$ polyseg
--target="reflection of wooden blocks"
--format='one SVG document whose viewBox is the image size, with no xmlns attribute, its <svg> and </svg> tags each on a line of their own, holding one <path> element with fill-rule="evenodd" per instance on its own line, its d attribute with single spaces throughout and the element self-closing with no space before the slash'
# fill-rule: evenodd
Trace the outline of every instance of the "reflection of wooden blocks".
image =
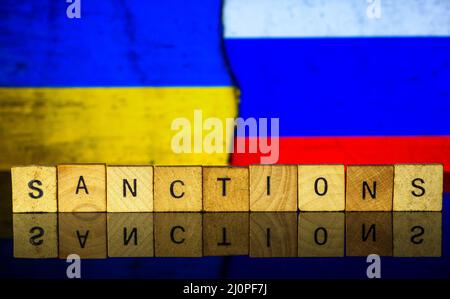
<svg viewBox="0 0 450 299">
<path fill-rule="evenodd" d="M 189 167 L 173 166 L 170 167 L 162 166 L 155 168 L 155 178 L 154 182 L 155 196 L 154 206 L 155 212 L 198 212 L 202 211 L 202 168 L 197 166 L 187 166 Z"/>
<path fill-rule="evenodd" d="M 293 257 L 297 256 L 297 212 L 287 213 L 250 213 L 250 257 Z"/>
<path fill-rule="evenodd" d="M 153 166 L 107 166 L 107 212 L 153 212 Z"/>
<path fill-rule="evenodd" d="M 248 168 L 230 167 L 203 167 L 203 200 L 204 210 L 208 212 L 238 212 L 249 211 L 249 187 Z"/>
<path fill-rule="evenodd" d="M 203 233 L 204 255 L 209 256 L 243 255 L 248 255 L 249 249 L 249 213 L 208 213 L 203 215 Z"/>
<path fill-rule="evenodd" d="M 394 246 L 393 252 L 394 256 L 405 257 L 441 257 L 442 235 L 442 214 L 438 212 L 416 212 L 412 213 L 404 212 L 395 212 L 393 218 L 393 224 Z"/>
<path fill-rule="evenodd" d="M 58 206 L 59 212 L 106 212 L 106 169 L 104 164 L 77 164 L 75 165 L 58 165 Z"/>
<path fill-rule="evenodd" d="M 155 251 L 155 257 L 202 257 L 202 214 L 198 213 L 156 213 L 154 217 Z"/>
<path fill-rule="evenodd" d="M 57 216 L 54 212 L 50 214 L 13 214 L 14 258 L 58 258 Z"/>
<path fill-rule="evenodd" d="M 392 256 L 393 250 L 392 219 L 392 214 L 379 212 L 371 213 L 366 212 L 364 213 L 346 213 L 346 256 L 367 256 L 370 254 L 376 254 L 382 256 Z"/>
<path fill-rule="evenodd" d="M 23 167 L 14 167 L 11 169 L 12 181 L 12 189 L 13 213 L 28 212 L 57 212 L 57 199 L 56 192 L 57 188 L 56 173 L 56 167 L 50 166 L 27 166 Z"/>
<path fill-rule="evenodd" d="M 344 165 L 298 165 L 298 202 L 300 211 L 343 211 L 345 208 L 345 174 Z"/>
<path fill-rule="evenodd" d="M 337 257 L 344 256 L 344 225 L 345 218 L 344 213 L 332 212 L 334 213 L 310 213 L 307 212 L 299 214 L 298 233 L 298 256 L 303 257 Z"/>
<path fill-rule="evenodd" d="M 348 166 L 347 171 L 346 209 L 346 211 L 392 211 L 393 189 L 393 166 Z"/>
<path fill-rule="evenodd" d="M 292 165 L 255 165 L 249 167 L 250 183 L 250 211 L 297 211 L 297 167 Z"/>
<path fill-rule="evenodd" d="M 59 213 L 59 258 L 66 259 L 69 254 L 76 254 L 83 258 L 107 258 L 107 245 L 106 222 L 106 213 Z"/>
<path fill-rule="evenodd" d="M 107 220 L 108 256 L 111 257 L 150 257 L 154 256 L 153 229 L 153 213 L 108 213 Z"/>
<path fill-rule="evenodd" d="M 393 207 L 394 211 L 442 211 L 443 178 L 443 164 L 428 164 L 426 165 L 414 164 L 412 165 L 394 165 L 394 194 Z"/>
</svg>

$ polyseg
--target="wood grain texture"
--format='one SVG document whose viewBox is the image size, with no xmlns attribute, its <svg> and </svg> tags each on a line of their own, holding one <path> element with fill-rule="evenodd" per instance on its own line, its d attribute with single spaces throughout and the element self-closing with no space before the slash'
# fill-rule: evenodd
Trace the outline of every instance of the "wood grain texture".
<svg viewBox="0 0 450 299">
<path fill-rule="evenodd" d="M 203 167 L 203 203 L 204 211 L 211 212 L 240 212 L 249 211 L 249 181 L 248 168 L 234 167 Z"/>
<path fill-rule="evenodd" d="M 203 252 L 204 256 L 219 256 L 242 255 L 248 255 L 249 251 L 249 213 L 205 213 L 203 216 Z"/>
<path fill-rule="evenodd" d="M 154 217 L 153 213 L 107 213 L 107 230 L 108 252 L 108 257 L 154 257 L 154 244 L 153 225 Z"/>
<path fill-rule="evenodd" d="M 83 259 L 99 259 L 107 257 L 107 240 L 106 213 L 58 213 L 59 239 L 59 258 L 66 259 L 69 254 L 77 254 Z"/>
<path fill-rule="evenodd" d="M 309 212 L 299 213 L 298 230 L 298 256 L 303 257 L 339 257 L 344 256 L 345 222 L 345 217 L 344 213 L 334 212 L 308 213 Z"/>
<path fill-rule="evenodd" d="M 155 213 L 154 218 L 155 251 L 155 257 L 202 257 L 202 214 L 198 213 Z"/>
<path fill-rule="evenodd" d="M 177 212 L 181 211 L 186 212 L 199 212 L 203 210 L 202 191 L 202 168 L 199 166 L 155 166 L 155 172 L 154 189 L 155 195 L 154 206 L 155 212 Z"/>
<path fill-rule="evenodd" d="M 393 255 L 400 257 L 440 257 L 442 254 L 442 213 L 438 212 L 393 212 Z"/>
<path fill-rule="evenodd" d="M 193 123 L 193 110 L 202 109 L 203 118 L 216 117 L 225 122 L 225 118 L 235 118 L 237 113 L 237 99 L 234 87 L 129 87 L 109 88 L 0 88 L 0 120 L 0 146 L 2 153 L 0 160 L 0 169 L 9 170 L 12 166 L 34 163 L 44 164 L 65 163 L 94 163 L 101 161 L 110 164 L 159 164 L 174 165 L 193 164 L 226 165 L 228 161 L 228 153 L 174 153 L 170 142 L 175 133 L 171 129 L 172 122 L 175 118 L 184 117 Z"/>
<path fill-rule="evenodd" d="M 252 165 L 249 167 L 250 185 L 250 211 L 297 211 L 297 167 L 293 165 Z"/>
<path fill-rule="evenodd" d="M 11 170 L 13 213 L 30 212 L 57 212 L 57 188 L 56 167 L 52 166 L 24 166 L 20 167 L 13 167 Z"/>
<path fill-rule="evenodd" d="M 392 165 L 368 166 L 370 165 L 354 166 L 352 165 L 347 168 L 346 201 L 346 211 L 392 211 L 393 191 L 393 171 L 394 169 Z"/>
<path fill-rule="evenodd" d="M 394 188 L 393 211 L 442 211 L 443 177 L 443 164 L 399 164 L 394 166 Z"/>
<path fill-rule="evenodd" d="M 57 221 L 57 217 L 56 213 L 47 213 L 43 214 L 31 213 L 26 214 L 18 213 L 13 214 L 13 236 L 14 258 L 58 258 L 58 244 Z"/>
<path fill-rule="evenodd" d="M 154 207 L 153 188 L 153 166 L 110 166 L 108 165 L 106 169 L 107 177 L 107 212 L 152 212 Z"/>
<path fill-rule="evenodd" d="M 295 212 L 278 213 L 272 212 L 266 212 L 262 213 L 250 213 L 250 257 L 293 257 L 297 256 L 297 213 Z"/>
<path fill-rule="evenodd" d="M 351 212 L 345 214 L 346 218 L 346 256 L 367 256 L 370 254 L 376 254 L 382 256 L 392 256 L 393 252 L 393 238 L 392 213 L 376 212 Z"/>
<path fill-rule="evenodd" d="M 57 165 L 58 177 L 58 212 L 106 212 L 106 168 L 104 164 L 69 164 L 65 165 Z"/>
<path fill-rule="evenodd" d="M 298 204 L 300 211 L 343 211 L 345 208 L 345 172 L 344 165 L 298 165 Z"/>
</svg>

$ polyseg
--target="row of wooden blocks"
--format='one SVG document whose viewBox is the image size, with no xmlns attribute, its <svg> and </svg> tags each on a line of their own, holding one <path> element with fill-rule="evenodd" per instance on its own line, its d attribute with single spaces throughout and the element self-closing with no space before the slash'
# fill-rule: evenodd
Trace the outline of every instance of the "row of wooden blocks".
<svg viewBox="0 0 450 299">
<path fill-rule="evenodd" d="M 441 164 L 356 165 L 347 166 L 341 165 L 257 165 L 246 167 L 188 166 L 118 166 L 99 164 L 75 164 L 52 166 L 25 166 L 12 168 L 13 212 L 201 212 L 286 211 L 442 211 L 443 168 Z"/>
<path fill-rule="evenodd" d="M 441 257 L 442 227 L 442 213 L 436 212 L 324 212 L 278 213 L 274 212 L 244 213 L 106 213 L 19 213 L 13 215 L 14 256 L 18 258 L 66 258 L 71 254 L 77 254 L 82 258 L 133 257 L 188 257 L 242 255 L 254 257 L 317 257 L 366 256 L 373 253 L 382 256 L 417 257 Z"/>
</svg>

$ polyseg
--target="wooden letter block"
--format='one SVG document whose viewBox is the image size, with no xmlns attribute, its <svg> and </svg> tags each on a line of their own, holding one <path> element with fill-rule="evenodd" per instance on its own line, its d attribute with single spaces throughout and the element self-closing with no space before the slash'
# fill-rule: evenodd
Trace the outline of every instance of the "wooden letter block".
<svg viewBox="0 0 450 299">
<path fill-rule="evenodd" d="M 297 257 L 297 212 L 279 213 L 250 213 L 250 257 Z"/>
<path fill-rule="evenodd" d="M 155 216 L 154 226 L 155 236 L 155 257 L 202 257 L 202 213 L 156 213 Z"/>
<path fill-rule="evenodd" d="M 367 212 L 363 213 L 346 213 L 346 256 L 367 256 L 370 254 L 376 254 L 382 256 L 392 256 L 393 252 L 392 215 L 391 213 L 376 212 Z"/>
<path fill-rule="evenodd" d="M 298 256 L 303 257 L 339 257 L 344 256 L 344 240 L 345 234 L 344 230 L 345 224 L 344 225 L 345 219 L 344 213 L 335 212 L 329 213 L 310 213 L 307 212 L 299 214 L 298 233 Z"/>
<path fill-rule="evenodd" d="M 155 169 L 155 181 L 154 179 L 155 197 L 154 206 L 155 212 L 201 212 L 203 207 L 202 198 L 202 168 L 198 166 L 187 166 L 189 167 L 173 166 L 169 167 L 163 166 L 157 166 Z"/>
<path fill-rule="evenodd" d="M 14 213 L 29 212 L 57 212 L 57 199 L 56 192 L 57 188 L 56 173 L 56 167 L 50 166 L 27 166 L 25 167 L 13 167 L 11 170 L 13 211 Z"/>
<path fill-rule="evenodd" d="M 208 212 L 240 212 L 249 211 L 249 185 L 248 168 L 230 167 L 203 167 L 203 186 L 204 210 Z"/>
<path fill-rule="evenodd" d="M 250 181 L 250 211 L 297 211 L 297 167 L 292 165 L 255 165 L 249 167 Z"/>
<path fill-rule="evenodd" d="M 203 232 L 204 256 L 218 256 L 241 255 L 248 255 L 249 249 L 249 213 L 206 213 L 203 217 Z"/>
<path fill-rule="evenodd" d="M 343 211 L 345 208 L 345 172 L 344 165 L 298 165 L 298 203 L 300 211 Z"/>
<path fill-rule="evenodd" d="M 418 164 L 414 165 L 394 165 L 394 194 L 393 207 L 394 211 L 442 211 L 443 178 L 443 165 L 439 164 L 425 164 L 421 165 Z"/>
<path fill-rule="evenodd" d="M 82 259 L 101 258 L 107 258 L 107 243 L 106 220 L 106 213 L 60 213 L 58 218 L 59 220 L 59 257 L 62 259 L 66 259 L 69 254 L 78 254 Z"/>
<path fill-rule="evenodd" d="M 107 218 L 108 257 L 154 257 L 153 226 L 153 213 L 108 213 Z"/>
<path fill-rule="evenodd" d="M 442 239 L 442 214 L 439 212 L 416 212 L 412 213 L 408 212 L 395 212 L 393 216 L 394 250 L 394 256 L 403 257 L 441 257 Z"/>
<path fill-rule="evenodd" d="M 13 226 L 14 248 L 14 258 L 58 258 L 57 218 L 56 213 L 40 214 L 33 214 L 13 214 Z"/>
<path fill-rule="evenodd" d="M 153 166 L 107 166 L 107 212 L 153 212 Z"/>
<path fill-rule="evenodd" d="M 88 164 L 84 165 L 78 164 L 76 165 L 58 165 L 58 204 L 59 212 L 106 212 L 106 170 L 105 165 L 99 164 Z"/>
<path fill-rule="evenodd" d="M 346 211 L 392 211 L 393 191 L 393 166 L 348 166 L 347 171 L 346 209 Z"/>
</svg>

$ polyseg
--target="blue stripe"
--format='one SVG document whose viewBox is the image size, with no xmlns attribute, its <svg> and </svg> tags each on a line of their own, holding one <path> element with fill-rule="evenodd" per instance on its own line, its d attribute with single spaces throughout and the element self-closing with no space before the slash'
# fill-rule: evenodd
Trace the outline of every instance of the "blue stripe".
<svg viewBox="0 0 450 299">
<path fill-rule="evenodd" d="M 329 38 L 325 39 L 226 39 L 226 48 L 230 63 L 241 89 L 240 117 L 280 117 L 280 136 L 335 136 L 450 135 L 450 38 Z"/>
<path fill-rule="evenodd" d="M 232 85 L 222 58 L 221 43 L 221 0 L 194 0 L 190 1 L 176 0 L 131 0 L 91 0 L 81 1 L 81 19 L 70 19 L 66 17 L 66 9 L 68 5 L 65 0 L 1 0 L 0 5 L 0 86 L 48 86 L 52 87 L 71 86 L 227 86 Z"/>
</svg>

